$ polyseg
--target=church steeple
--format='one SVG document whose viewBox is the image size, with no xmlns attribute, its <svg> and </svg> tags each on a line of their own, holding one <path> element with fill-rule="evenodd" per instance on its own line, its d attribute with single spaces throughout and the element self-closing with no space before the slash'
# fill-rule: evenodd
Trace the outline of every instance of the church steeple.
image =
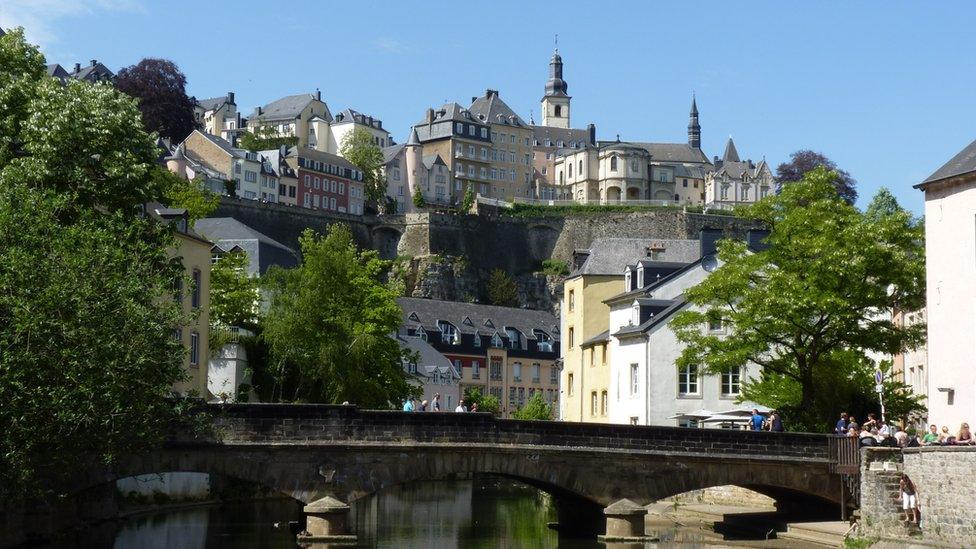
<svg viewBox="0 0 976 549">
<path fill-rule="evenodd" d="M 568 85 L 563 78 L 563 61 L 556 48 L 553 53 L 549 66 L 549 77 L 545 87 L 545 95 L 542 100 L 541 112 L 543 126 L 566 128 L 570 128 L 569 113 L 571 97 L 567 94 Z"/>
<path fill-rule="evenodd" d="M 701 128 L 699 122 L 699 115 L 696 102 L 696 99 L 693 93 L 693 100 L 690 112 L 688 130 L 688 145 L 694 148 L 701 148 Z"/>
<path fill-rule="evenodd" d="M 731 135 L 730 134 L 725 151 L 723 155 L 723 163 L 734 162 L 740 162 L 740 158 L 737 151 Z"/>
</svg>

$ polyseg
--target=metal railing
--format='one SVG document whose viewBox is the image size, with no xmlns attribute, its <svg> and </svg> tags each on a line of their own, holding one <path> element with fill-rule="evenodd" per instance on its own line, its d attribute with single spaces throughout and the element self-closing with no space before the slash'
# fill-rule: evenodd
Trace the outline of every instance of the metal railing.
<svg viewBox="0 0 976 549">
<path fill-rule="evenodd" d="M 840 436 L 833 436 L 828 439 L 828 456 L 832 473 L 846 475 L 860 475 L 861 457 L 859 437 Z"/>
</svg>

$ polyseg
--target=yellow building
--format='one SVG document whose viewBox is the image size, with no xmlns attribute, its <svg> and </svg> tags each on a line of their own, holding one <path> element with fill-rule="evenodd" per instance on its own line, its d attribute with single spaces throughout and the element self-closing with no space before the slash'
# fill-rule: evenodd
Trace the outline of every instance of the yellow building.
<svg viewBox="0 0 976 549">
<path fill-rule="evenodd" d="M 609 307 L 604 301 L 619 294 L 629 271 L 635 274 L 638 268 L 656 278 L 658 274 L 662 276 L 698 259 L 700 252 L 700 242 L 696 240 L 683 240 L 612 238 L 601 238 L 593 241 L 590 249 L 578 252 L 574 260 L 575 271 L 564 281 L 561 308 L 562 357 L 560 419 L 566 421 L 589 422 L 609 422 L 611 403 L 609 399 L 610 388 Z M 630 265 L 638 257 L 647 257 L 638 265 Z"/>
<path fill-rule="evenodd" d="M 490 165 L 487 172 L 488 181 L 480 184 L 476 190 L 483 196 L 511 200 L 516 197 L 526 198 L 535 196 L 533 154 L 534 128 L 523 120 L 502 100 L 497 90 L 488 89 L 483 97 L 473 98 L 469 110 L 479 121 L 489 124 L 491 135 Z"/>
</svg>

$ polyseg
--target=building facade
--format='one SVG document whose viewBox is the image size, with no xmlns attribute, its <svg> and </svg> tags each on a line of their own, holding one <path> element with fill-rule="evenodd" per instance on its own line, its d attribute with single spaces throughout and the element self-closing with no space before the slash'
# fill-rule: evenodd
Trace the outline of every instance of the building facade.
<svg viewBox="0 0 976 549">
<path fill-rule="evenodd" d="M 468 303 L 452 302 L 415 298 L 398 298 L 404 317 L 402 331 L 406 336 L 419 336 L 450 360 L 461 375 L 461 390 L 477 388 L 485 395 L 494 395 L 500 400 L 502 417 L 509 417 L 537 393 L 558 410 L 560 369 L 559 352 L 559 328 L 557 319 L 548 312 Z"/>
<path fill-rule="evenodd" d="M 303 207 L 359 215 L 363 215 L 364 197 L 363 174 L 354 164 L 337 155 L 306 147 L 292 147 L 287 154 L 284 160 L 297 177 L 297 203 Z"/>
<path fill-rule="evenodd" d="M 451 185 L 451 172 L 446 162 L 437 154 L 424 155 L 416 130 L 412 129 L 407 143 L 390 146 L 383 149 L 384 160 L 383 173 L 386 184 L 386 196 L 393 205 L 392 213 L 411 213 L 418 210 L 413 199 L 415 192 L 419 189 L 425 203 L 432 206 L 453 206 L 463 199 L 463 195 L 453 191 Z"/>
<path fill-rule="evenodd" d="M 976 140 L 966 147 L 916 187 L 925 193 L 926 296 L 927 331 L 927 403 L 930 422 L 947 426 L 954 431 L 964 422 L 972 422 L 976 416 L 976 369 L 972 365 L 976 327 Z"/>
<path fill-rule="evenodd" d="M 296 137 L 298 147 L 312 148 L 335 154 L 338 148 L 334 140 L 331 129 L 333 118 L 328 106 L 321 98 L 321 92 L 317 90 L 314 94 L 301 94 L 283 97 L 266 105 L 258 107 L 247 119 L 247 130 L 253 132 L 266 131 L 273 135 L 281 137 Z"/>
<path fill-rule="evenodd" d="M 228 92 L 226 95 L 202 100 L 197 100 L 194 106 L 194 115 L 197 125 L 206 133 L 218 136 L 236 145 L 239 132 L 243 131 L 241 117 L 237 109 L 234 92 Z"/>
<path fill-rule="evenodd" d="M 383 128 L 382 121 L 372 116 L 360 113 L 352 109 L 346 109 L 335 115 L 331 126 L 332 138 L 331 142 L 335 144 L 336 149 L 328 151 L 340 155 L 343 140 L 356 129 L 363 129 L 369 132 L 373 137 L 373 143 L 380 149 L 394 144 L 391 139 L 388 131 Z"/>
<path fill-rule="evenodd" d="M 422 156 L 439 156 L 449 169 L 448 183 L 451 202 L 457 202 L 469 186 L 476 192 L 489 189 L 489 177 L 491 142 L 489 127 L 468 110 L 455 103 L 447 103 L 436 110 L 428 109 L 423 120 L 411 129 L 417 133 L 417 139 L 422 144 Z"/>
<path fill-rule="evenodd" d="M 474 190 L 482 196 L 511 200 L 517 197 L 527 198 L 534 196 L 534 177 L 533 153 L 534 133 L 533 128 L 514 112 L 501 98 L 497 90 L 488 89 L 482 97 L 472 98 L 470 112 L 479 120 L 489 126 L 491 135 L 490 160 L 485 172 L 478 171 L 479 178 L 483 173 L 488 176 L 486 181 L 482 179 Z"/>
<path fill-rule="evenodd" d="M 433 411 L 431 403 L 436 395 L 439 395 L 440 412 L 453 412 L 458 404 L 462 397 L 460 382 L 462 378 L 452 362 L 420 336 L 397 335 L 396 338 L 402 349 L 408 352 L 409 358 L 404 359 L 404 368 L 409 383 L 421 391 L 420 401 L 416 405 L 418 409 L 422 401 L 428 401 L 427 411 Z"/>
<path fill-rule="evenodd" d="M 262 191 L 267 195 L 271 188 L 266 187 L 262 189 L 260 176 L 265 168 L 258 153 L 233 147 L 231 143 L 219 137 L 195 129 L 181 144 L 183 155 L 194 162 L 227 176 L 226 179 L 233 181 L 236 192 L 239 197 L 251 200 L 260 200 Z"/>
<path fill-rule="evenodd" d="M 757 164 L 750 160 L 741 161 L 732 138 L 730 136 L 722 159 L 714 158 L 714 170 L 707 173 L 705 181 L 705 204 L 710 205 L 725 205 L 748 204 L 753 203 L 775 192 L 773 175 L 764 158 Z"/>
</svg>

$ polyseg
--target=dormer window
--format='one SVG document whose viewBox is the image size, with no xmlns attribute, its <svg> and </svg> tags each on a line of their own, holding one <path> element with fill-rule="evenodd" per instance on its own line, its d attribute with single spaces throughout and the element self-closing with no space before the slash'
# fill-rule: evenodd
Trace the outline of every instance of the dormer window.
<svg viewBox="0 0 976 549">
<path fill-rule="evenodd" d="M 640 324 L 640 307 L 639 303 L 635 302 L 632 308 L 632 313 L 631 324 L 636 325 Z"/>
<path fill-rule="evenodd" d="M 534 329 L 533 332 L 537 342 L 537 349 L 541 352 L 553 352 L 553 338 L 546 332 L 540 329 Z"/>
<path fill-rule="evenodd" d="M 629 269 L 625 272 L 625 291 L 630 291 L 631 289 L 631 273 Z"/>
<path fill-rule="evenodd" d="M 524 344 L 524 339 L 522 333 L 518 330 L 514 328 L 510 327 L 506 327 L 505 331 L 509 341 L 509 348 L 514 349 L 524 349 L 523 342 Z"/>
<path fill-rule="evenodd" d="M 496 348 L 500 348 L 503 347 L 503 343 L 502 339 L 497 332 L 495 333 L 494 333 L 491 339 L 491 346 Z"/>
<path fill-rule="evenodd" d="M 460 345 L 460 334 L 455 326 L 449 322 L 441 320 L 442 321 L 438 321 L 438 327 L 441 333 L 441 339 L 443 343 L 454 345 Z"/>
<path fill-rule="evenodd" d="M 637 269 L 637 288 L 642 288 L 645 286 L 644 271 L 643 266 L 639 266 Z"/>
</svg>

